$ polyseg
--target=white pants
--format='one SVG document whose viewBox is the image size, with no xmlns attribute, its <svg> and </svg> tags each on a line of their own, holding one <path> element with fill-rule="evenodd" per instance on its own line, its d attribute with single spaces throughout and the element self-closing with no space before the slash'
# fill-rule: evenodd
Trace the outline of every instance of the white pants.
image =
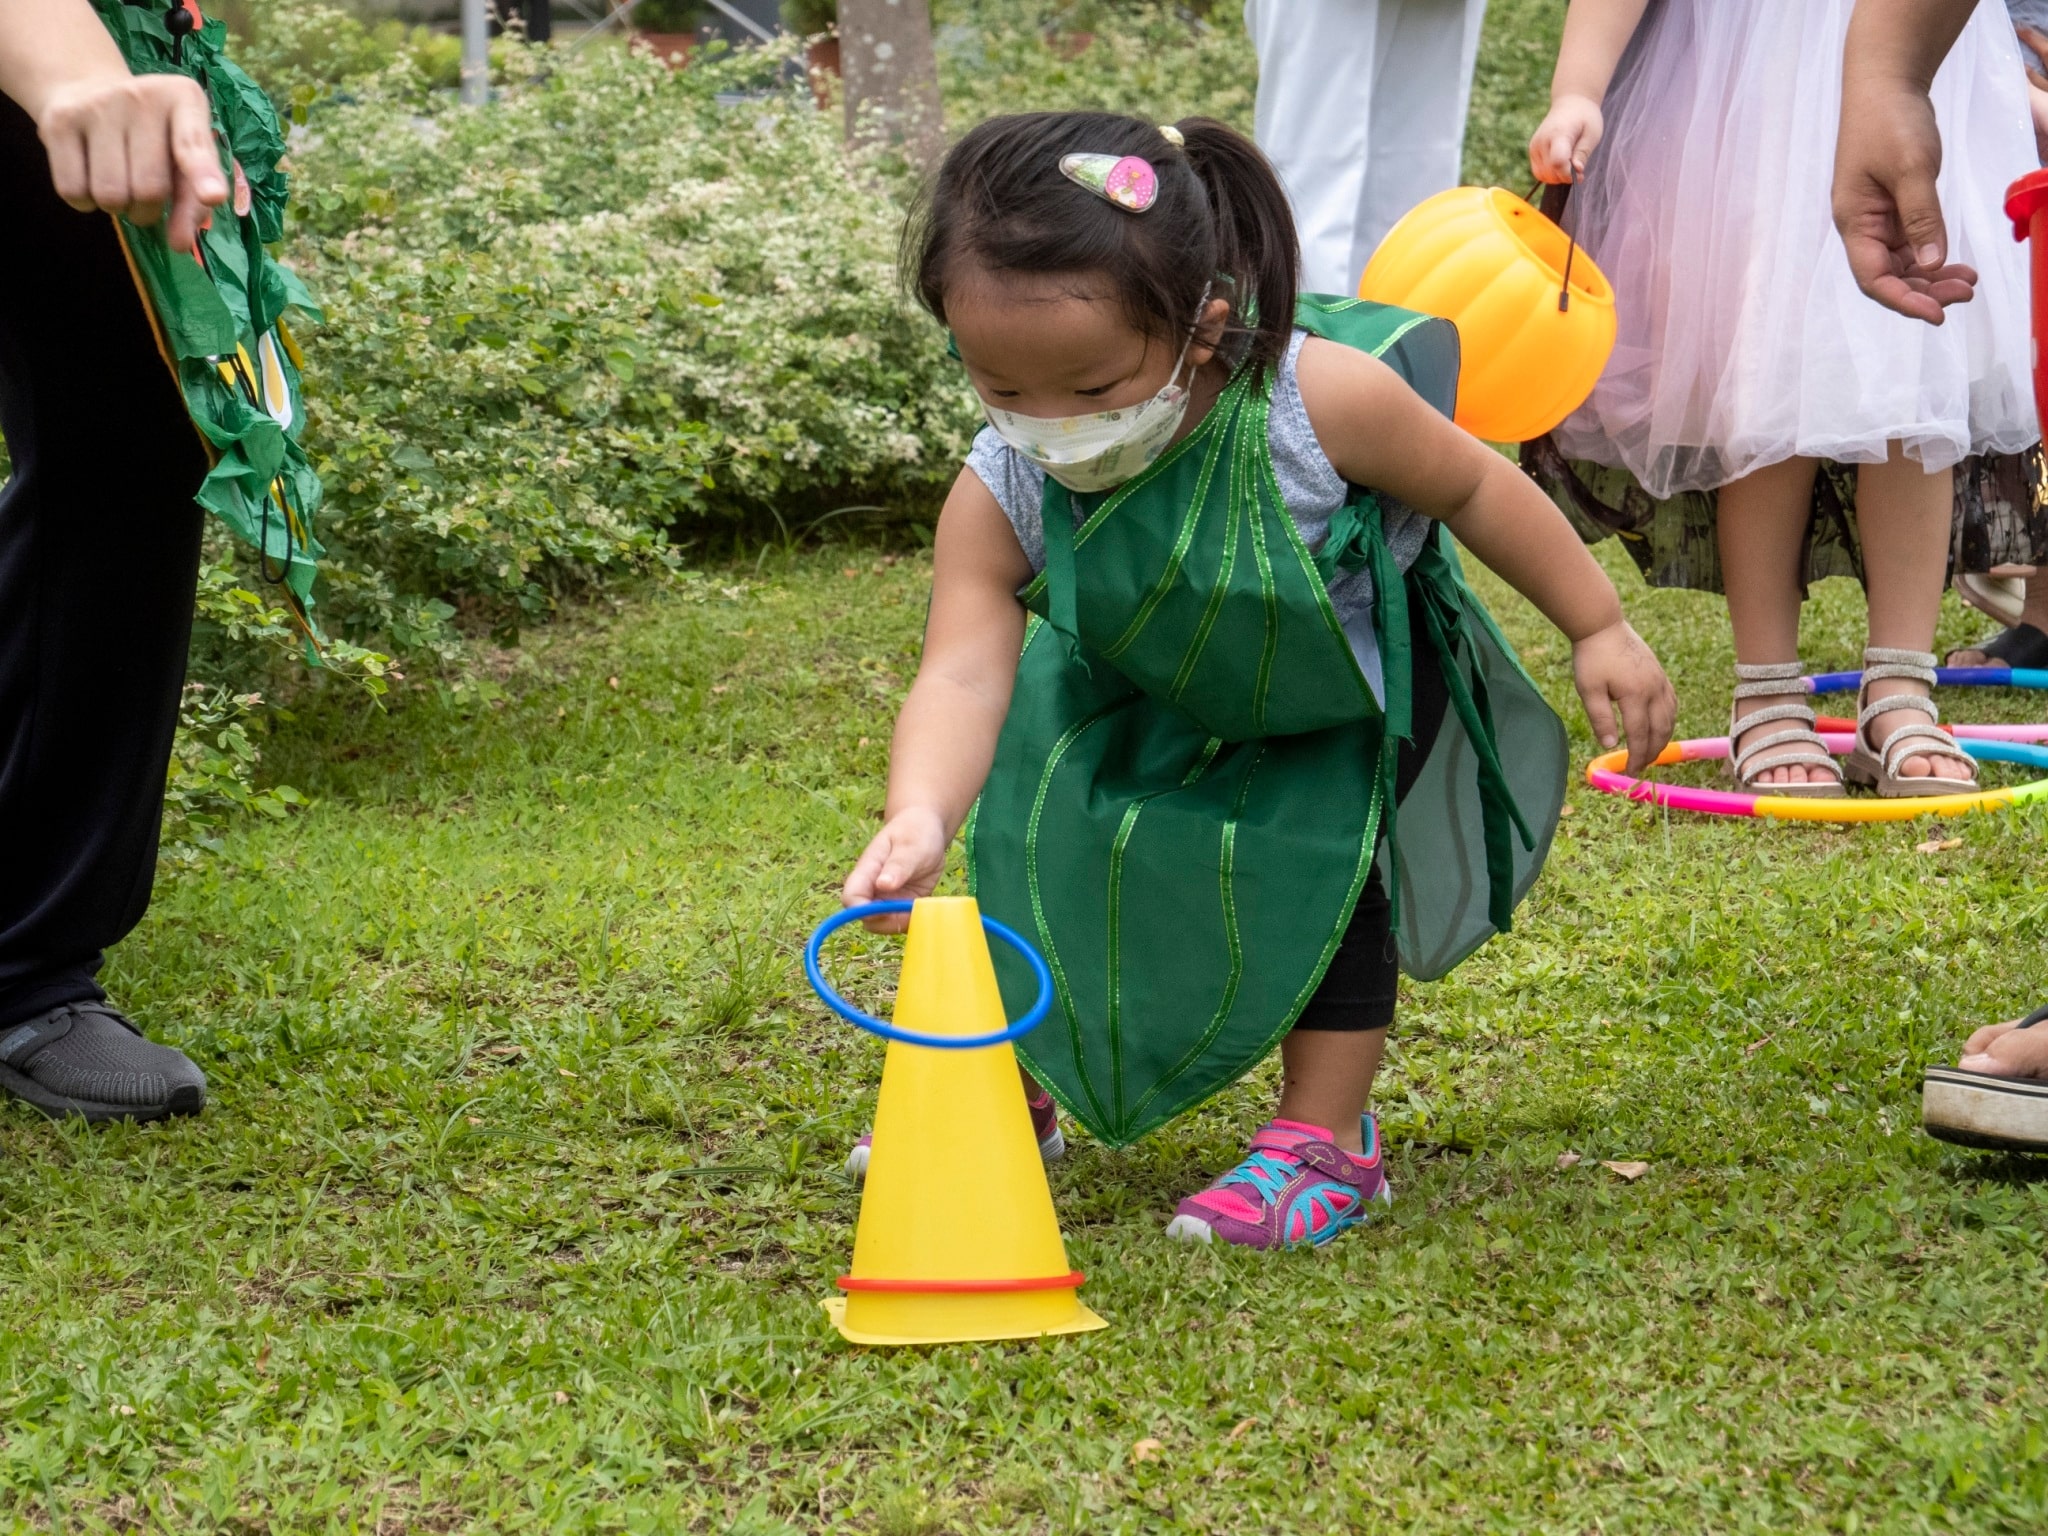
<svg viewBox="0 0 2048 1536">
<path fill-rule="evenodd" d="M 1398 218 L 1423 199 L 1459 183 L 1463 135 L 1486 0 L 1245 0 L 1245 21 L 1261 67 L 1255 109 L 1256 140 L 1277 167 L 1295 212 L 1302 252 L 1302 285 L 1308 291 L 1353 295 L 1368 257 Z"/>
</svg>

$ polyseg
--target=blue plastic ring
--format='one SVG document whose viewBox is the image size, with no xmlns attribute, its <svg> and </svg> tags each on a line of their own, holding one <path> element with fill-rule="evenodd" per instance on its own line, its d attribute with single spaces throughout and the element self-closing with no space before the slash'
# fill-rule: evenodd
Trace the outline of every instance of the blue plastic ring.
<svg viewBox="0 0 2048 1536">
<path fill-rule="evenodd" d="M 972 1036 L 936 1036 L 905 1030 L 853 1008 L 828 985 L 818 964 L 823 942 L 839 928 L 872 916 L 911 912 L 915 903 L 909 900 L 886 900 L 844 909 L 818 926 L 804 949 L 804 966 L 808 982 L 828 1008 L 852 1024 L 883 1039 L 934 1048 L 960 1050 L 982 1048 L 1014 1041 L 1038 1027 L 1048 1017 L 1054 998 L 1054 983 L 1046 962 L 1028 942 L 1007 926 L 985 915 L 980 919 L 986 932 L 1012 946 L 1030 965 L 1039 985 L 1037 1000 L 1024 1016 L 1001 1031 Z"/>
</svg>

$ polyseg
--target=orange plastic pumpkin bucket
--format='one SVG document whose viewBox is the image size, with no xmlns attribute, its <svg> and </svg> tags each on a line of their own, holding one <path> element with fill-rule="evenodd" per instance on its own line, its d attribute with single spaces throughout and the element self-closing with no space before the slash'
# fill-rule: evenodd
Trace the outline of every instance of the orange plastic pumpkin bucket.
<svg viewBox="0 0 2048 1536">
<path fill-rule="evenodd" d="M 1488 441 L 1518 444 L 1556 427 L 1589 396 L 1613 348 L 1617 325 L 1612 286 L 1582 249 L 1575 252 L 1561 227 L 1511 192 L 1496 188 L 1460 187 L 1429 198 L 1407 213 L 1387 235 L 1364 270 L 1359 297 L 1452 320 L 1460 332 L 1462 356 L 1455 417 L 1460 426 Z"/>
</svg>

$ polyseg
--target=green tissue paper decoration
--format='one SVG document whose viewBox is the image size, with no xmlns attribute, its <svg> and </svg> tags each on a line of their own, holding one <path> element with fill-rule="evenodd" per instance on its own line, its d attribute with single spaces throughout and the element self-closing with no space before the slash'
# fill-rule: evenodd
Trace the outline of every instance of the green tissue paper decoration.
<svg viewBox="0 0 2048 1536">
<path fill-rule="evenodd" d="M 281 239 L 288 191 L 283 130 L 266 93 L 225 56 L 226 27 L 219 19 L 202 17 L 194 0 L 179 6 L 92 0 L 134 74 L 185 74 L 206 91 L 230 196 L 199 235 L 197 255 L 171 250 L 162 224 L 146 228 L 115 220 L 165 356 L 213 464 L 195 499 L 258 553 L 263 576 L 280 587 L 314 657 L 318 657 L 312 591 L 321 549 L 313 534 L 322 487 L 299 441 L 305 418 L 298 351 L 284 320 L 291 309 L 320 316 L 301 281 L 273 258 L 267 248 Z"/>
</svg>

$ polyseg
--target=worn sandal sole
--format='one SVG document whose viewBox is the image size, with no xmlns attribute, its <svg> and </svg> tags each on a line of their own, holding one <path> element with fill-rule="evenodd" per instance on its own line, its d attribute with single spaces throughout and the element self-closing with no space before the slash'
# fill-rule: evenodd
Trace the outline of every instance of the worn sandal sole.
<svg viewBox="0 0 2048 1536">
<path fill-rule="evenodd" d="M 153 1105 L 112 1104 L 100 1101 L 74 1099 L 48 1090 L 28 1077 L 0 1063 L 0 1090 L 21 1100 L 51 1119 L 81 1118 L 93 1123 L 123 1120 L 145 1123 L 199 1113 L 205 1102 L 204 1090 L 184 1085 L 174 1090 L 166 1101 Z"/>
<path fill-rule="evenodd" d="M 1973 794 L 1983 792 L 1983 785 L 1975 779 L 1965 780 L 1936 776 L 1915 779 L 1897 778 L 1885 781 L 1878 759 L 1857 747 L 1843 759 L 1845 780 L 1862 787 L 1873 788 L 1878 798 L 1899 799 Z M 1943 755 L 1938 748 L 1930 747 L 1925 755 Z"/>
<path fill-rule="evenodd" d="M 1957 573 L 1952 579 L 1951 585 L 1962 602 L 2009 628 L 2018 625 L 2024 608 L 2026 584 L 2018 578 L 2004 578 L 1974 573 Z"/>
<path fill-rule="evenodd" d="M 1954 1144 L 1990 1150 L 2048 1153 L 2048 1084 L 2034 1079 L 2004 1078 L 1952 1068 L 1929 1068 L 1923 1083 L 1923 1127 L 1929 1135 Z"/>
<path fill-rule="evenodd" d="M 1804 799 L 1828 799 L 1843 798 L 1846 794 L 1845 783 L 1840 780 L 1832 782 L 1804 782 L 1797 784 L 1772 784 L 1746 782 L 1734 774 L 1731 767 L 1725 775 L 1741 793 L 1763 796 Z M 1766 767 L 1759 772 L 1769 772 L 1770 768 Z"/>
</svg>

